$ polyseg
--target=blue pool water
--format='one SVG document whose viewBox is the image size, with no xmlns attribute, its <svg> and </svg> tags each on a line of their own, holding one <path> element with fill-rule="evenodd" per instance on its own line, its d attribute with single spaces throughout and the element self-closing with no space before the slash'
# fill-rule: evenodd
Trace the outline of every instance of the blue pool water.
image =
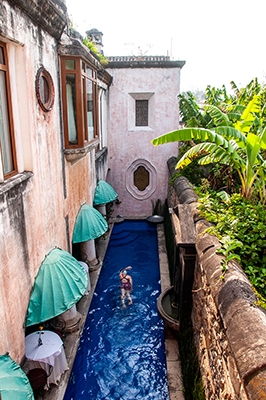
<svg viewBox="0 0 266 400">
<path fill-rule="evenodd" d="M 114 226 L 102 268 L 87 318 L 64 399 L 65 400 L 78 400 L 82 399 L 91 400 L 101 399 L 112 400 L 145 400 L 168 400 L 168 394 L 163 327 L 162 321 L 158 316 L 156 303 L 160 292 L 160 279 L 157 234 L 156 226 L 146 221 L 125 221 Z M 133 266 L 129 272 L 133 279 L 132 304 L 124 309 L 121 302 L 119 271 L 128 266 Z"/>
</svg>

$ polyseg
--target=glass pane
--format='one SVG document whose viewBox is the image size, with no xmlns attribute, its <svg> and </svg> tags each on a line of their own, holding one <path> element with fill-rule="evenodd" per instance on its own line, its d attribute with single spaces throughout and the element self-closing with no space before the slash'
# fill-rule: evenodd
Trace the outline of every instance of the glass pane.
<svg viewBox="0 0 266 400">
<path fill-rule="evenodd" d="M 3 65 L 5 64 L 4 56 L 3 47 L 0 46 L 0 64 L 4 64 Z"/>
<path fill-rule="evenodd" d="M 69 59 L 65 60 L 65 68 L 67 69 L 74 70 L 75 68 L 75 60 L 67 60 Z"/>
<path fill-rule="evenodd" d="M 88 133 L 88 139 L 89 141 L 93 139 L 94 137 L 94 130 L 93 111 L 93 82 L 88 79 L 86 79 L 86 89 L 87 109 L 87 113 Z"/>
<path fill-rule="evenodd" d="M 136 126 L 148 126 L 148 100 L 136 100 Z"/>
<path fill-rule="evenodd" d="M 3 162 L 4 168 L 4 175 L 10 172 L 14 169 L 13 160 L 12 150 L 11 135 L 9 121 L 8 104 L 7 100 L 6 83 L 5 72 L 0 70 L 0 136 L 2 155 Z"/>
<path fill-rule="evenodd" d="M 41 75 L 40 80 L 40 93 L 41 99 L 44 105 L 48 103 L 50 95 L 49 83 L 48 82 L 45 76 Z"/>
<path fill-rule="evenodd" d="M 77 112 L 76 99 L 76 78 L 74 74 L 66 74 L 66 83 L 67 101 L 67 105 L 68 127 L 68 132 L 69 144 L 76 144 L 78 143 L 77 136 L 77 117 L 76 110 Z"/>
<path fill-rule="evenodd" d="M 86 64 L 86 74 L 92 77 L 93 76 L 92 73 L 93 72 L 91 68 L 89 68 Z"/>
</svg>

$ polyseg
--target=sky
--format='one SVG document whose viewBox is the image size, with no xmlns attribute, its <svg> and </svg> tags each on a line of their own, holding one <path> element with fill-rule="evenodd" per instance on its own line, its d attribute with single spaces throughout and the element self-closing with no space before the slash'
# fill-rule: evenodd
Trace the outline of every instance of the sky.
<svg viewBox="0 0 266 400">
<path fill-rule="evenodd" d="M 207 85 L 221 88 L 223 83 L 229 91 L 232 79 L 239 88 L 245 86 L 256 76 L 261 84 L 266 82 L 266 31 L 265 27 L 266 9 L 266 0 L 161 0 L 136 0 L 132 1 L 120 0 L 104 0 L 92 2 L 91 0 L 66 0 L 69 15 L 75 28 L 84 36 L 86 31 L 95 28 L 103 33 L 104 56 L 150 55 L 168 55 L 174 60 L 181 60 L 186 62 L 181 71 L 181 92 L 186 91 L 206 90 Z"/>
</svg>

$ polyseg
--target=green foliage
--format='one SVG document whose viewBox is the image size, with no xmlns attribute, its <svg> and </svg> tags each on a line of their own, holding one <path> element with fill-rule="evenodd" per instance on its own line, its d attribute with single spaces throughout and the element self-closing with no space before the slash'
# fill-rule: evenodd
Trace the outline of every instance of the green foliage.
<svg viewBox="0 0 266 400">
<path fill-rule="evenodd" d="M 232 105 L 232 98 L 229 102 L 228 96 L 224 94 L 224 98 L 228 101 L 227 105 L 221 103 L 221 97 L 212 95 L 212 91 L 210 90 L 209 98 L 211 103 L 218 104 L 219 106 L 211 104 L 205 106 L 206 113 L 210 119 L 206 127 L 198 126 L 189 127 L 164 134 L 151 142 L 155 145 L 160 145 L 166 143 L 178 141 L 195 142 L 194 146 L 189 149 L 178 162 L 176 168 L 181 169 L 189 165 L 192 161 L 196 159 L 200 165 L 218 163 L 222 165 L 229 165 L 231 170 L 229 174 L 231 176 L 234 170 L 238 172 L 241 183 L 241 191 L 243 196 L 251 199 L 254 189 L 258 191 L 263 205 L 266 201 L 265 182 L 265 172 L 266 164 L 263 157 L 263 153 L 266 148 L 266 127 L 264 127 L 263 111 L 261 98 L 264 97 L 263 93 L 253 95 L 250 101 L 245 106 L 242 104 Z"/>
<path fill-rule="evenodd" d="M 189 180 L 191 184 L 198 186 L 201 184 L 201 180 L 205 177 L 207 172 L 205 168 L 199 166 L 198 162 L 195 158 L 190 164 L 186 166 L 181 170 L 179 170 L 174 174 L 173 175 L 170 180 L 170 185 L 173 185 L 174 180 L 178 177 L 180 176 L 184 176 Z M 179 151 L 179 154 L 177 158 L 177 163 L 181 158 L 191 147 L 190 143 L 184 142 L 181 147 Z"/>
<path fill-rule="evenodd" d="M 197 192 L 200 196 L 200 211 L 203 216 L 215 225 L 208 230 L 218 237 L 222 245 L 221 253 L 224 257 L 221 276 L 223 277 L 233 259 L 237 260 L 243 268 L 259 297 L 259 304 L 266 308 L 266 244 L 266 186 L 265 181 L 266 163 L 265 159 L 266 149 L 266 85 L 260 85 L 255 78 L 244 88 L 239 89 L 234 82 L 230 82 L 235 94 L 229 96 L 225 88 L 219 89 L 207 87 L 204 111 L 197 105 L 194 96 L 190 93 L 179 95 L 181 113 L 185 128 L 170 132 L 152 140 L 154 146 L 176 141 L 185 142 L 187 145 L 181 147 L 176 169 L 177 173 L 171 178 L 171 182 L 179 175 L 185 175 L 191 183 L 195 184 L 200 166 L 210 165 L 208 180 L 204 178 L 202 187 Z"/>
<path fill-rule="evenodd" d="M 251 200 L 245 199 L 239 194 L 234 194 L 224 203 L 218 193 L 208 190 L 204 187 L 204 194 L 201 190 L 201 196 L 199 200 L 199 208 L 201 215 L 205 217 L 208 221 L 216 224 L 208 229 L 209 233 L 216 235 L 220 240 L 222 247 L 221 253 L 224 255 L 225 259 L 223 267 L 224 272 L 227 268 L 229 262 L 233 259 L 237 260 L 241 265 L 253 286 L 261 296 L 262 298 L 266 299 L 266 269 L 265 265 L 266 261 L 266 208 L 259 205 L 252 204 Z"/>
<path fill-rule="evenodd" d="M 83 44 L 87 47 L 100 58 L 101 63 L 105 66 L 108 64 L 108 61 L 106 57 L 101 54 L 98 50 L 96 46 L 90 39 L 86 37 L 86 38 L 83 39 Z"/>
<path fill-rule="evenodd" d="M 193 94 L 190 92 L 183 94 L 178 95 L 179 101 L 179 108 L 180 114 L 182 118 L 182 122 L 186 124 L 186 126 L 192 127 L 199 126 L 205 127 L 209 121 L 209 119 L 208 115 L 203 116 L 203 113 L 201 109 L 197 103 L 195 98 Z"/>
</svg>

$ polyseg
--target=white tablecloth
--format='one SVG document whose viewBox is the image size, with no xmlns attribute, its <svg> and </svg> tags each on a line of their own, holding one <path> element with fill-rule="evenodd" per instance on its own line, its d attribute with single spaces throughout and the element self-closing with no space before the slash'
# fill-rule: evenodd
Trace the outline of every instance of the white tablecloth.
<svg viewBox="0 0 266 400">
<path fill-rule="evenodd" d="M 51 366 L 53 370 L 47 380 L 47 387 L 49 388 L 50 383 L 56 384 L 60 379 L 61 375 L 68 367 L 62 341 L 60 337 L 56 333 L 49 331 L 42 331 L 39 336 L 39 331 L 26 336 L 25 341 L 25 350 L 26 356 L 29 361 L 29 365 L 30 369 L 39 368 L 44 369 L 49 376 Z M 42 345 L 38 345 L 39 337 L 41 337 Z"/>
</svg>

